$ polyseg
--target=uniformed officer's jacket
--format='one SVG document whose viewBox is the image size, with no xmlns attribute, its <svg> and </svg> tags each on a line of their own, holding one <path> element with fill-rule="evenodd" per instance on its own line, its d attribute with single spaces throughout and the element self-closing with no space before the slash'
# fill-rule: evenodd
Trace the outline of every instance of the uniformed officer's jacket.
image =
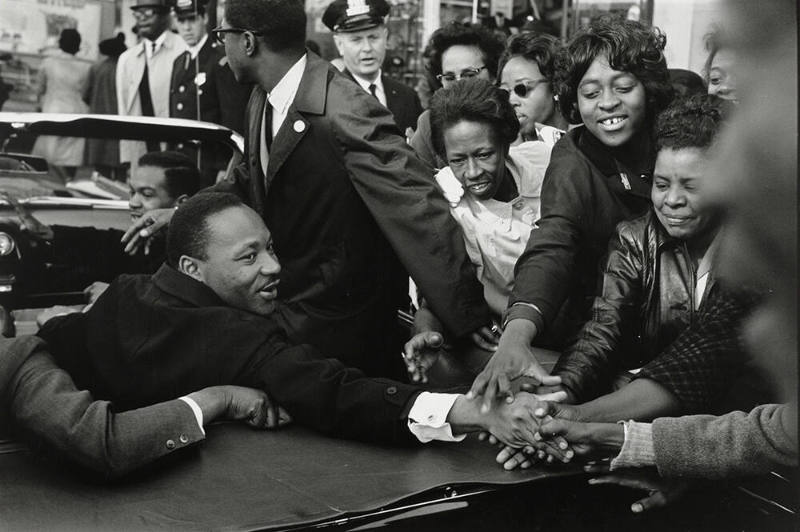
<svg viewBox="0 0 800 532">
<path fill-rule="evenodd" d="M 174 60 L 170 88 L 170 117 L 196 119 L 216 123 L 220 122 L 219 99 L 217 92 L 213 87 L 214 83 L 210 76 L 213 65 L 219 61 L 224 54 L 212 45 L 212 39 L 208 38 L 197 55 L 196 59 L 192 58 L 190 52 L 186 51 Z M 197 103 L 198 91 L 200 102 L 200 114 L 199 116 Z M 199 64 L 199 73 L 197 68 Z"/>
</svg>

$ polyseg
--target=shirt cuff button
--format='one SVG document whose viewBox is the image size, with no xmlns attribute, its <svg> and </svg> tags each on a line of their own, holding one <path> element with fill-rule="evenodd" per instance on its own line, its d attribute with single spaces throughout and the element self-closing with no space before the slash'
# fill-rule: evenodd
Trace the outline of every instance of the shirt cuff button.
<svg viewBox="0 0 800 532">
<path fill-rule="evenodd" d="M 180 443 L 185 444 L 189 442 L 188 438 L 185 434 L 181 434 L 179 438 Z"/>
<path fill-rule="evenodd" d="M 386 393 L 389 395 L 393 395 L 397 393 L 397 389 L 395 386 L 391 386 L 387 388 Z"/>
<path fill-rule="evenodd" d="M 176 446 L 175 441 L 171 439 L 170 439 L 166 441 L 166 447 L 171 450 L 175 448 Z"/>
</svg>

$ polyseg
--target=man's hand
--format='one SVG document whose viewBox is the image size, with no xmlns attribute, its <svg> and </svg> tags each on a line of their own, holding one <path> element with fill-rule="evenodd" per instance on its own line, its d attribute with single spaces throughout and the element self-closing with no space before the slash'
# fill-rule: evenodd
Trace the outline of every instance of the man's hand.
<svg viewBox="0 0 800 532">
<path fill-rule="evenodd" d="M 599 455 L 606 456 L 618 454 L 624 442 L 624 429 L 622 425 L 613 423 L 588 423 L 547 417 L 541 424 L 535 437 L 543 442 L 559 437 L 566 439 L 576 454 L 582 456 Z M 552 455 L 551 446 L 543 446 L 539 449 L 545 451 L 548 455 Z"/>
<path fill-rule="evenodd" d="M 497 407 L 484 415 L 484 427 L 495 438 L 507 446 L 518 448 L 534 445 L 539 422 L 534 413 L 543 403 L 538 396 L 524 392 L 519 392 L 513 402 L 498 403 Z"/>
<path fill-rule="evenodd" d="M 428 369 L 435 363 L 439 356 L 441 348 L 443 344 L 443 337 L 440 333 L 433 331 L 429 331 L 416 334 L 405 344 L 403 354 L 409 376 L 412 382 L 419 383 L 426 383 L 428 379 L 427 374 Z"/>
<path fill-rule="evenodd" d="M 83 290 L 84 295 L 88 304 L 93 304 L 107 288 L 108 288 L 109 284 L 104 282 L 99 281 L 95 281 L 90 285 Z"/>
<path fill-rule="evenodd" d="M 522 376 L 529 377 L 544 385 L 555 385 L 560 384 L 561 380 L 559 376 L 550 376 L 538 362 L 530 349 L 529 345 L 536 333 L 536 328 L 534 324 L 526 320 L 512 320 L 500 338 L 498 349 L 484 369 L 476 378 L 468 394 L 469 398 L 483 396 L 482 411 L 488 412 L 497 397 L 503 398 L 510 403 L 514 398 L 511 387 L 511 381 Z"/>
<path fill-rule="evenodd" d="M 149 251 L 149 239 L 160 230 L 168 225 L 175 211 L 172 207 L 167 209 L 156 209 L 149 211 L 134 222 L 122 237 L 121 242 L 125 245 L 124 252 L 130 255 L 135 254 L 138 250 L 143 249 L 146 255 Z"/>
<path fill-rule="evenodd" d="M 266 393 L 260 390 L 237 386 L 228 385 L 210 387 L 193 393 L 188 396 L 195 401 L 203 412 L 204 425 L 218 419 L 243 421 L 250 426 L 261 429 L 265 428 L 270 429 L 281 427 L 291 422 L 291 416 L 280 407 L 272 402 Z"/>
<path fill-rule="evenodd" d="M 633 503 L 630 510 L 634 513 L 642 513 L 651 509 L 665 507 L 679 499 L 691 488 L 691 483 L 685 480 L 677 479 L 669 479 L 661 477 L 652 469 L 633 469 L 617 470 L 604 476 L 593 478 L 588 481 L 591 485 L 612 484 L 648 491 L 648 496 Z M 608 464 L 596 466 L 587 466 L 585 470 L 596 473 L 608 471 Z"/>
<path fill-rule="evenodd" d="M 546 440 L 539 439 L 535 445 L 527 445 L 521 448 L 505 445 L 496 456 L 496 461 L 503 465 L 504 469 L 511 470 L 517 467 L 527 468 L 531 466 L 534 461 L 545 460 L 549 463 L 556 461 L 569 462 L 576 453 L 565 438 L 557 436 Z M 566 396 L 564 390 L 543 395 L 532 394 L 538 400 L 538 404 L 534 407 L 534 415 L 537 419 L 537 424 L 552 420 L 552 415 L 560 414 L 568 418 L 578 419 L 579 415 L 577 408 L 559 404 Z M 488 438 L 492 444 L 496 444 L 497 440 L 493 435 Z M 541 427 L 534 434 L 534 440 L 541 433 Z"/>
<path fill-rule="evenodd" d="M 266 393 L 260 390 L 236 386 L 228 386 L 229 398 L 225 415 L 227 419 L 242 421 L 255 428 L 275 429 L 286 425 L 292 421 L 291 416 L 281 407 L 272 401 Z"/>
</svg>

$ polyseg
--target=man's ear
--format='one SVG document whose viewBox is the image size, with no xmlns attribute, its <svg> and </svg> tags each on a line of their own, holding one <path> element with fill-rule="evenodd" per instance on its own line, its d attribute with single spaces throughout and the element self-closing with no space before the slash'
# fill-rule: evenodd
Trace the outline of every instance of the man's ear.
<svg viewBox="0 0 800 532">
<path fill-rule="evenodd" d="M 245 54 L 250 57 L 252 57 L 256 55 L 258 45 L 257 36 L 248 31 L 243 34 L 244 38 L 243 40 L 245 48 Z"/>
<path fill-rule="evenodd" d="M 199 260 L 182 254 L 178 262 L 178 270 L 200 282 L 204 282 L 204 279 L 202 270 L 202 266 Z"/>
<path fill-rule="evenodd" d="M 176 207 L 181 204 L 185 201 L 191 197 L 187 194 L 181 194 L 175 201 L 175 205 Z"/>
</svg>

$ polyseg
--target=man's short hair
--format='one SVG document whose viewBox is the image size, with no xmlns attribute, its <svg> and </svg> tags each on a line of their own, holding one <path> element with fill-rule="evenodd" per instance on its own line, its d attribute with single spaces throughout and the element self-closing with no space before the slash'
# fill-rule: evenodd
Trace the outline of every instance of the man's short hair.
<svg viewBox="0 0 800 532">
<path fill-rule="evenodd" d="M 484 64 L 492 78 L 496 77 L 499 58 L 504 49 L 504 42 L 493 32 L 481 26 L 475 25 L 466 26 L 455 21 L 435 31 L 432 35 L 428 44 L 430 56 L 429 68 L 433 77 L 442 74 L 442 55 L 449 48 L 456 45 L 474 46 L 480 49 L 483 57 Z"/>
<path fill-rule="evenodd" d="M 173 216 L 168 228 L 167 237 L 167 263 L 171 266 L 177 268 L 180 257 L 184 255 L 202 260 L 207 260 L 207 247 L 210 236 L 210 228 L 207 222 L 210 217 L 229 208 L 245 206 L 240 198 L 233 194 L 227 193 L 209 192 L 195 195 L 183 203 Z"/>
<path fill-rule="evenodd" d="M 434 147 L 441 157 L 446 158 L 446 152 L 444 144 L 444 131 L 464 120 L 481 124 L 490 131 L 491 137 L 506 148 L 517 138 L 520 126 L 513 108 L 509 101 L 509 94 L 485 79 L 471 78 L 439 90 L 434 93 L 431 103 L 431 128 Z"/>
<path fill-rule="evenodd" d="M 687 148 L 693 148 L 706 149 L 714 143 L 723 125 L 732 111 L 733 104 L 714 95 L 698 94 L 688 98 L 678 99 L 659 115 L 655 127 L 655 135 L 656 145 L 658 150 L 666 148 L 677 150 Z"/>
<path fill-rule="evenodd" d="M 145 166 L 161 168 L 164 172 L 165 178 L 165 186 L 171 198 L 177 198 L 183 195 L 193 196 L 199 189 L 201 182 L 201 176 L 196 164 L 191 158 L 181 152 L 173 151 L 164 151 L 162 152 L 149 152 L 140 157 L 138 161 L 138 166 Z"/>
<path fill-rule="evenodd" d="M 306 34 L 306 16 L 303 3 L 299 0 L 227 0 L 225 7 L 225 18 L 232 27 L 247 29 L 259 33 L 263 41 L 269 49 L 275 52 L 294 49 L 303 50 L 305 46 Z"/>
</svg>

